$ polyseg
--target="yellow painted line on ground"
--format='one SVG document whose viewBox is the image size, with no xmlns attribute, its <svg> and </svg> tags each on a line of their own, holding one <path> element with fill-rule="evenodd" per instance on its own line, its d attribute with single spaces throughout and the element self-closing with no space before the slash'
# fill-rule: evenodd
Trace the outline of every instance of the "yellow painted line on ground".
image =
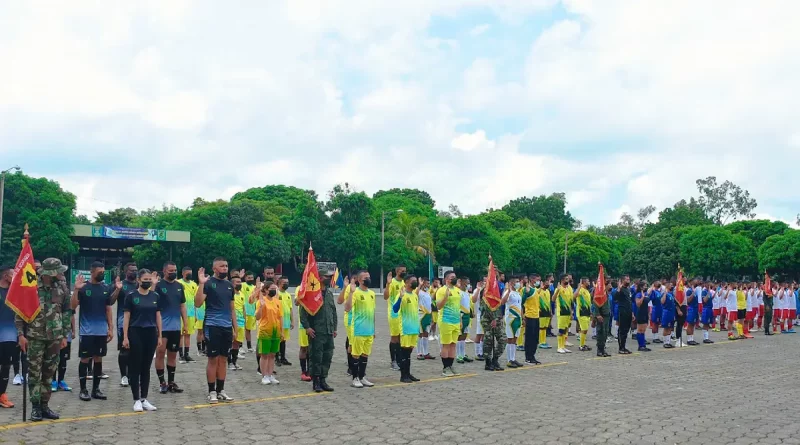
<svg viewBox="0 0 800 445">
<path fill-rule="evenodd" d="M 235 405 L 267 402 L 328 395 L 334 393 L 328 392 L 323 392 L 319 393 L 313 392 L 307 393 L 280 396 L 252 399 L 245 399 L 226 403 L 208 404 L 201 404 L 183 407 L 186 409 L 197 409 L 221 407 Z M 437 382 L 457 379 L 470 378 L 478 375 L 474 373 L 468 374 L 461 374 L 451 377 L 441 377 L 421 380 L 415 384 Z M 402 386 L 410 386 L 414 384 L 401 383 L 381 384 L 376 385 L 372 388 L 365 388 L 364 391 L 373 391 L 378 389 Z"/>
<path fill-rule="evenodd" d="M 67 418 L 63 418 L 56 420 L 48 420 L 37 422 L 29 422 L 6 425 L 0 426 L 0 431 L 4 431 L 16 429 L 64 423 L 98 420 L 110 418 L 125 417 L 139 415 L 144 413 L 130 412 L 124 412 L 122 413 L 117 413 L 103 414 L 91 416 L 86 416 Z"/>
</svg>

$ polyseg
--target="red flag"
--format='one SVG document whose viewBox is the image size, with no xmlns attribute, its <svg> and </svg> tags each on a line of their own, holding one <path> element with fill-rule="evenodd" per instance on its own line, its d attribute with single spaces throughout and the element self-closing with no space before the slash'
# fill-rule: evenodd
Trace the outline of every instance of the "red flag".
<svg viewBox="0 0 800 445">
<path fill-rule="evenodd" d="M 679 306 L 685 305 L 686 297 L 685 285 L 684 281 L 683 272 L 679 265 L 677 280 L 677 284 L 675 290 L 675 299 Z"/>
<path fill-rule="evenodd" d="M 483 298 L 486 303 L 492 311 L 496 310 L 500 306 L 501 298 L 499 287 L 497 280 L 497 273 L 493 263 L 493 260 L 490 255 L 487 278 L 487 283 Z"/>
<path fill-rule="evenodd" d="M 311 247 L 309 247 L 308 257 L 301 283 L 297 291 L 297 303 L 301 305 L 311 316 L 315 315 L 323 305 L 320 278 L 317 263 Z"/>
<path fill-rule="evenodd" d="M 770 296 L 774 295 L 773 294 L 772 289 L 772 284 L 771 279 L 766 270 L 765 269 L 765 274 L 764 291 L 765 295 Z"/>
<path fill-rule="evenodd" d="M 594 291 L 594 301 L 597 307 L 602 306 L 606 303 L 608 299 L 608 295 L 606 292 L 606 287 L 604 270 L 604 266 L 599 262 L 599 272 Z"/>
<path fill-rule="evenodd" d="M 12 309 L 15 313 L 27 323 L 30 323 L 38 314 L 40 310 L 37 276 L 34 266 L 34 259 L 32 250 L 29 243 L 25 238 L 20 255 L 15 266 L 13 279 L 8 292 L 6 300 L 6 305 Z"/>
</svg>

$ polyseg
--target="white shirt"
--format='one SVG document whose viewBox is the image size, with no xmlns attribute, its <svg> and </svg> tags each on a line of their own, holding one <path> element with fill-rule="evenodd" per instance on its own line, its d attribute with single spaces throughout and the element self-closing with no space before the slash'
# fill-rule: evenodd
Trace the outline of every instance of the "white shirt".
<svg viewBox="0 0 800 445">
<path fill-rule="evenodd" d="M 727 308 L 729 312 L 736 312 L 737 310 L 737 292 L 735 289 L 731 289 L 733 290 L 728 291 L 727 304 Z"/>
<path fill-rule="evenodd" d="M 786 308 L 790 309 L 791 310 L 796 310 L 797 308 L 797 303 L 796 298 L 793 291 L 790 289 L 786 291 L 787 297 L 785 298 Z"/>
<path fill-rule="evenodd" d="M 505 316 L 508 317 L 511 315 L 511 308 L 517 308 L 517 314 L 521 316 L 522 314 L 522 308 L 521 295 L 516 291 L 512 290 L 506 303 L 505 308 Z"/>
<path fill-rule="evenodd" d="M 757 300 L 756 300 L 759 306 L 764 306 L 763 297 L 763 291 L 759 290 L 756 290 L 756 296 Z"/>
<path fill-rule="evenodd" d="M 419 306 L 426 309 L 426 312 L 420 311 L 420 317 L 426 313 L 431 314 L 432 305 L 432 301 L 431 296 L 427 291 L 420 291 L 418 295 L 419 301 Z"/>
<path fill-rule="evenodd" d="M 713 296 L 712 301 L 712 305 L 713 309 L 718 309 L 722 306 L 720 306 L 720 302 L 721 298 L 719 294 L 713 291 L 711 291 Z"/>
<path fill-rule="evenodd" d="M 746 309 L 748 312 L 752 311 L 753 305 L 753 300 L 754 298 L 752 289 L 750 289 L 746 291 Z"/>
</svg>

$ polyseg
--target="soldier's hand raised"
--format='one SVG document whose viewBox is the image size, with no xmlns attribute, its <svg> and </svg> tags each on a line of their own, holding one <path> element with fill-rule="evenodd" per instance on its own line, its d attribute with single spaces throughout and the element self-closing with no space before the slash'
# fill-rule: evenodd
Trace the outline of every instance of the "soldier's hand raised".
<svg viewBox="0 0 800 445">
<path fill-rule="evenodd" d="M 76 275 L 76 280 L 74 284 L 74 288 L 80 290 L 84 288 L 86 284 L 86 280 L 84 276 L 81 274 Z"/>
<path fill-rule="evenodd" d="M 202 267 L 198 269 L 198 284 L 202 286 L 203 285 L 208 282 L 208 281 L 210 277 L 205 273 L 205 269 L 206 268 Z"/>
</svg>

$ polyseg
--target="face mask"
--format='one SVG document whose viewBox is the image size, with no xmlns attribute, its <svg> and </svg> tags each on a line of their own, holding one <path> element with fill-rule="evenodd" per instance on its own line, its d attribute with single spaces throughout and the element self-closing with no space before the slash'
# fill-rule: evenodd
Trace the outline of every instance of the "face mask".
<svg viewBox="0 0 800 445">
<path fill-rule="evenodd" d="M 417 289 L 418 287 L 418 282 L 414 281 L 413 280 L 410 284 L 411 289 Z"/>
<path fill-rule="evenodd" d="M 324 278 L 322 281 L 323 284 L 327 287 L 329 287 L 331 282 L 331 278 Z"/>
<path fill-rule="evenodd" d="M 149 289 L 152 285 L 152 282 L 142 282 L 140 285 L 141 288 L 147 290 L 145 289 Z"/>
<path fill-rule="evenodd" d="M 177 273 L 175 272 L 173 273 L 168 273 L 166 278 L 167 278 L 168 281 L 174 281 L 177 277 Z"/>
<path fill-rule="evenodd" d="M 268 295 L 272 297 L 274 297 L 276 295 L 277 291 L 274 289 L 272 289 L 268 291 Z"/>
<path fill-rule="evenodd" d="M 95 279 L 95 281 L 102 282 L 104 279 L 104 274 L 98 274 L 94 277 Z"/>
<path fill-rule="evenodd" d="M 287 290 L 289 286 L 287 286 L 289 285 L 285 283 L 281 285 L 281 289 L 285 291 L 286 290 Z"/>
<path fill-rule="evenodd" d="M 369 287 L 371 283 L 371 279 L 370 278 L 366 278 L 361 281 L 361 282 L 365 287 Z"/>
<path fill-rule="evenodd" d="M 406 275 L 406 272 L 402 272 L 398 274 L 398 278 L 402 280 L 405 279 Z"/>
<path fill-rule="evenodd" d="M 245 282 L 249 285 L 254 285 L 255 281 L 253 280 L 248 280 Z"/>
<path fill-rule="evenodd" d="M 514 286 L 515 290 L 517 290 L 521 288 L 521 283 L 517 282 Z"/>
<path fill-rule="evenodd" d="M 221 279 L 226 279 L 227 275 L 227 272 L 221 272 L 219 273 L 218 274 L 218 278 Z"/>
<path fill-rule="evenodd" d="M 126 279 L 129 281 L 134 281 L 136 278 L 136 273 L 134 272 L 130 272 L 126 274 Z"/>
<path fill-rule="evenodd" d="M 536 281 L 534 285 L 535 287 L 539 287 L 541 283 L 540 281 Z"/>
<path fill-rule="evenodd" d="M 187 281 L 191 280 L 192 276 L 192 274 L 185 274 L 187 275 L 183 275 L 185 276 L 183 277 L 185 281 Z"/>
<path fill-rule="evenodd" d="M 456 285 L 457 282 L 457 278 L 453 278 L 449 280 L 449 284 L 452 285 Z"/>
<path fill-rule="evenodd" d="M 240 291 L 242 289 L 242 285 L 240 284 L 235 285 L 234 287 L 236 291 Z"/>
</svg>

